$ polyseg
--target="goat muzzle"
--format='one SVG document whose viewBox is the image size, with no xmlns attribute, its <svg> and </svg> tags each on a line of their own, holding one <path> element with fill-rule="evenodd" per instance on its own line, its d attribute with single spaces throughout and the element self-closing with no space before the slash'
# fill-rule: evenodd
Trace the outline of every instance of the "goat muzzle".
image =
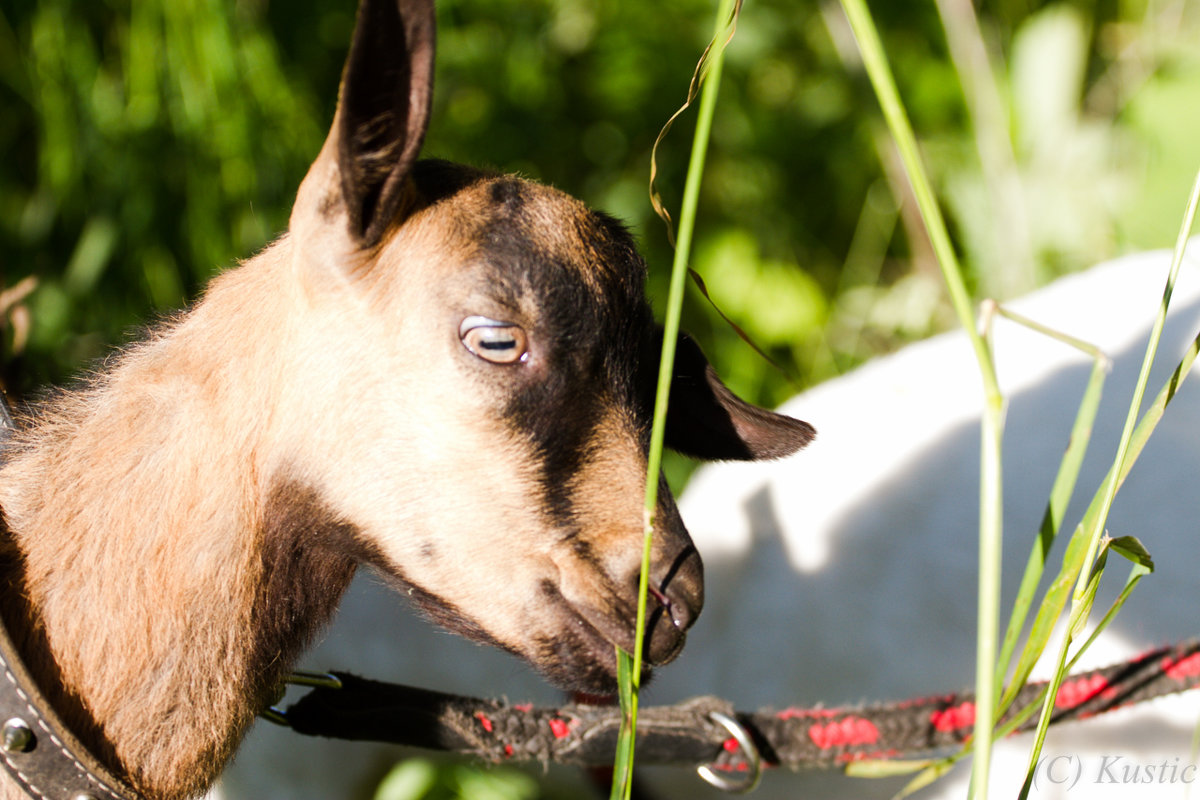
<svg viewBox="0 0 1200 800">
<path fill-rule="evenodd" d="M 643 654 L 648 663 L 656 667 L 673 661 L 683 647 L 687 631 L 699 615 L 703 604 L 703 570 L 701 560 L 694 546 L 689 543 L 675 556 L 657 579 L 653 573 L 649 585 L 648 612 Z"/>
</svg>

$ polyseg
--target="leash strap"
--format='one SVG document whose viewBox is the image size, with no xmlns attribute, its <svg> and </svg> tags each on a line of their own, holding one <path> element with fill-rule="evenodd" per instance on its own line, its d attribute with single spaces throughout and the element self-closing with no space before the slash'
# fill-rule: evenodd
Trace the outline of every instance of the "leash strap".
<svg viewBox="0 0 1200 800">
<path fill-rule="evenodd" d="M 639 711 L 637 756 L 639 765 L 707 765 L 719 771 L 745 773 L 751 756 L 712 716 L 713 711 L 731 716 L 748 733 L 766 766 L 831 769 L 862 759 L 906 759 L 936 756 L 964 743 L 972 733 L 975 706 L 971 691 L 859 707 L 766 709 L 754 712 L 733 712 L 729 703 L 713 697 L 697 698 L 678 705 L 643 708 Z M 370 740 L 459 753 L 494 762 L 532 760 L 587 766 L 611 765 L 622 712 L 617 707 L 576 704 L 545 708 L 458 696 L 379 682 L 338 673 L 343 688 L 316 688 L 286 709 L 284 717 L 301 734 L 353 740 Z M 1200 637 L 1145 653 L 1120 664 L 1069 676 L 1057 692 L 1054 724 L 1088 717 L 1200 686 Z M 1034 681 L 1020 692 L 1003 722 L 1036 700 L 1047 683 Z M 1035 713 L 1016 730 L 1032 730 L 1038 721 Z"/>
<path fill-rule="evenodd" d="M 0 614 L 0 759 L 11 777 L 29 796 L 41 800 L 131 800 L 138 796 L 123 781 L 111 773 L 71 733 L 54 711 L 21 660 L 8 629 Z M 0 450 L 16 429 L 7 402 L 0 389 Z"/>
</svg>

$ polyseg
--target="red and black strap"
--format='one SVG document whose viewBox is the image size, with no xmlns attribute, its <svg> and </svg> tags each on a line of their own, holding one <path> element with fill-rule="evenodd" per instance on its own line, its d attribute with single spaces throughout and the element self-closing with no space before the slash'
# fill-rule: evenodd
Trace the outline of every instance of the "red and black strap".
<svg viewBox="0 0 1200 800">
<path fill-rule="evenodd" d="M 732 716 L 747 730 L 767 765 L 793 768 L 836 768 L 854 760 L 921 758 L 945 752 L 969 739 L 974 721 L 973 693 L 964 692 L 858 707 L 769 709 L 735 713 L 728 702 L 705 696 L 678 705 L 643 708 L 639 711 L 638 763 L 648 765 L 712 765 L 731 772 L 746 769 L 744 756 L 725 728 L 711 720 L 713 710 Z M 550 708 L 465 697 L 406 687 L 338 673 L 343 688 L 317 688 L 288 708 L 285 720 L 299 733 L 343 739 L 379 741 L 466 754 L 492 762 L 534 760 L 589 766 L 611 764 L 622 713 L 617 707 L 576 703 Z M 1147 652 L 1123 663 L 1070 676 L 1057 691 L 1054 723 L 1077 720 L 1200 686 L 1200 638 Z M 1011 708 L 1017 711 L 1034 702 L 1047 684 L 1034 682 L 1023 688 Z M 1035 713 L 1016 730 L 1030 730 L 1037 724 Z"/>
</svg>

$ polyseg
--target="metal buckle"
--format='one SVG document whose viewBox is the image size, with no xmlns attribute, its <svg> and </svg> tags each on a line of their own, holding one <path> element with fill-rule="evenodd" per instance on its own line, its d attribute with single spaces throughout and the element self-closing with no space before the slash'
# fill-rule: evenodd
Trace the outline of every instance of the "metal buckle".
<svg viewBox="0 0 1200 800">
<path fill-rule="evenodd" d="M 285 727 L 291 727 L 291 723 L 287 718 L 286 712 L 278 707 L 289 685 L 338 689 L 342 689 L 342 682 L 333 674 L 308 671 L 297 671 L 288 674 L 279 685 L 272 705 L 260 712 L 258 716 L 270 722 Z"/>
<path fill-rule="evenodd" d="M 745 727 L 729 716 L 714 710 L 709 716 L 710 720 L 724 727 L 736 741 L 746 756 L 749 771 L 749 775 L 739 780 L 732 780 L 718 773 L 707 764 L 697 767 L 697 772 L 704 781 L 713 786 L 728 793 L 745 794 L 756 788 L 761 778 L 762 772 L 761 756 Z"/>
</svg>

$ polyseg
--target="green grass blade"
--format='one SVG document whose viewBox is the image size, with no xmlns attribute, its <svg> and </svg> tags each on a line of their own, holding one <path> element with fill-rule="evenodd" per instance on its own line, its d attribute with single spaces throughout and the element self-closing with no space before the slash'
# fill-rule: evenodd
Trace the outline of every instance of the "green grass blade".
<svg viewBox="0 0 1200 800">
<path fill-rule="evenodd" d="M 894 800 L 906 797 L 924 788 L 945 775 L 954 765 L 958 759 L 945 759 L 931 765 L 923 770 L 911 780 L 894 796 Z"/>
<path fill-rule="evenodd" d="M 632 691 L 633 681 L 633 663 L 630 655 L 617 648 L 618 682 L 619 703 L 623 713 L 622 722 L 618 735 L 618 740 L 613 770 L 613 780 L 610 793 L 610 800 L 625 800 L 630 794 L 632 783 L 632 760 L 635 747 L 635 723 L 629 716 L 633 703 Z"/>
<path fill-rule="evenodd" d="M 969 745 L 960 751 L 938 761 L 880 762 L 865 761 L 848 767 L 845 773 L 858 777 L 886 777 L 921 770 L 894 798 L 903 798 L 925 787 L 945 774 L 956 764 L 972 752 Z M 1141 543 L 1131 537 L 1121 537 L 1133 540 L 1112 548 L 1135 563 L 1123 589 L 1089 637 L 1066 665 L 1066 673 L 1072 670 L 1080 658 L 1114 618 L 1142 577 L 1152 571 L 1152 562 Z M 1025 706 L 1013 714 L 1001 725 L 996 728 L 995 737 L 999 739 L 1009 736 L 1026 722 L 1042 706 L 1049 691 L 1047 686 Z M 1075 549 L 1081 551 L 1086 541 L 1081 534 L 1072 538 Z M 1068 594 L 1074 579 L 1064 580 L 1064 596 Z M 1053 687 L 1056 695 L 1061 681 Z"/>
<path fill-rule="evenodd" d="M 1113 478 L 1106 482 L 1105 491 L 1092 532 L 1090 550 L 1093 554 L 1097 550 L 1106 520 L 1118 487 L 1118 481 L 1115 476 L 1121 473 L 1130 448 L 1134 430 L 1149 378 L 1149 373 L 1157 351 L 1174 287 L 1186 247 L 1188 235 L 1193 225 L 1200 196 L 1200 170 L 1196 176 L 1178 237 L 1167 281 L 1151 333 L 1114 462 Z M 1080 595 L 1084 589 L 1082 578 L 1075 595 Z"/>
<path fill-rule="evenodd" d="M 876 779 L 893 777 L 908 774 L 931 767 L 939 762 L 928 759 L 919 760 L 901 759 L 897 760 L 877 759 L 852 761 L 845 766 L 844 774 L 851 777 Z"/>
<path fill-rule="evenodd" d="M 1052 676 L 1043 696 L 1041 713 L 1035 733 L 1034 745 L 1031 749 L 1031 758 L 1027 765 L 1026 777 L 1019 796 L 1020 800 L 1027 800 L 1037 762 L 1032 753 L 1039 757 L 1045 741 L 1058 693 L 1067 675 L 1069 667 L 1061 660 L 1060 666 Z M 1078 595 L 1069 618 L 1067 631 L 1063 638 L 1062 654 L 1066 652 L 1072 640 L 1073 632 L 1086 617 L 1094 598 L 1106 562 L 1107 550 L 1102 549 L 1092 570 L 1088 571 L 1082 595 Z"/>
<path fill-rule="evenodd" d="M 915 136 L 901 101 L 877 31 L 864 0 L 840 0 L 859 47 L 865 67 L 902 160 L 954 308 L 974 351 L 983 385 L 984 403 L 981 428 L 981 474 L 976 688 L 977 706 L 974 740 L 977 755 L 971 782 L 976 798 L 986 800 L 996 694 L 995 669 L 999 623 L 1002 514 L 1001 460 L 1004 408 L 991 352 L 977 328 L 970 299 L 944 219 L 920 158 Z"/>
<path fill-rule="evenodd" d="M 1115 458 L 1102 486 L 1086 512 L 1083 525 L 1089 532 L 1088 563 L 1093 553 L 1100 551 L 1095 568 L 1086 573 L 1081 570 L 1074 594 L 1068 630 L 1060 647 L 1056 669 L 1052 682 L 1055 688 L 1047 694 L 1027 767 L 1027 781 L 1020 797 L 1027 797 L 1031 779 L 1043 745 L 1053 707 L 1054 693 L 1068 669 L 1067 658 L 1074 636 L 1085 627 L 1106 552 L 1101 546 L 1105 523 L 1115 495 L 1127 474 L 1194 360 L 1199 336 L 1193 343 L 1176 370 L 1138 422 L 1138 416 L 1174 288 L 1200 201 L 1200 172 L 1198 170 L 1177 239 L 1162 300 L 1154 323 Z"/>
<path fill-rule="evenodd" d="M 1118 472 L 1116 465 L 1111 467 L 1102 483 L 1102 487 L 1094 496 L 1083 518 L 1083 524 L 1090 526 L 1099 514 L 1102 506 L 1105 487 L 1115 479 L 1118 490 L 1128 476 L 1165 411 L 1188 375 L 1200 352 L 1200 333 L 1189 345 L 1173 372 L 1144 412 L 1133 432 L 1125 459 Z"/>
<path fill-rule="evenodd" d="M 1031 627 L 1027 644 L 1023 650 L 1011 680 L 999 703 L 997 714 L 1001 716 L 1013 701 L 1028 678 L 1050 639 L 1057 621 L 1065 608 L 1070 597 L 1078 575 L 1084 566 L 1088 541 L 1087 530 L 1079 525 L 1071 538 L 1064 556 L 1061 569 L 1046 591 Z"/>
<path fill-rule="evenodd" d="M 1075 667 L 1079 659 L 1112 621 L 1142 577 L 1150 571 L 1144 564 L 1135 562 L 1124 587 L 1096 628 L 1067 664 L 1066 669 L 1068 673 Z M 1043 688 L 1027 705 L 1014 713 L 1001 725 L 996 728 L 996 739 L 1005 738 L 1022 726 L 1043 704 L 1047 696 L 1048 688 Z M 919 775 L 896 796 L 900 797 L 912 793 L 948 771 L 952 766 L 971 752 L 968 747 L 962 751 L 954 754 L 927 767 L 927 775 Z"/>
<path fill-rule="evenodd" d="M 1123 536 L 1110 540 L 1109 545 L 1110 549 L 1134 563 L 1143 567 L 1148 571 L 1152 572 L 1154 568 L 1153 560 L 1148 551 L 1140 540 L 1133 536 Z"/>
<path fill-rule="evenodd" d="M 1056 674 L 1052 680 L 1027 709 L 1029 713 L 1040 704 L 1041 715 L 1035 737 L 1035 744 L 1028 763 L 1025 780 L 1018 800 L 1028 799 L 1034 774 L 1054 707 L 1056 698 L 1063 681 L 1079 660 L 1116 616 L 1142 577 L 1152 571 L 1152 566 L 1147 566 L 1140 556 L 1135 556 L 1133 566 L 1122 590 L 1090 635 Z M 1110 541 L 1103 544 L 1097 559 L 1097 565 L 1088 576 L 1085 592 L 1085 601 L 1079 608 L 1090 608 L 1111 545 Z M 1071 622 L 1072 627 L 1078 627 L 1080 621 L 1073 612 Z M 1070 641 L 1070 631 L 1063 641 Z M 1147 553 L 1144 561 L 1149 561 Z"/>
<path fill-rule="evenodd" d="M 1133 467 L 1166 409 L 1187 376 L 1200 350 L 1200 335 L 1189 346 L 1177 367 L 1145 412 L 1134 430 L 1126 457 L 1119 471 L 1113 466 L 1106 475 L 1106 481 L 1112 480 L 1113 475 L 1117 474 L 1116 485 L 1119 489 Z M 1099 514 L 1103 496 L 1100 492 L 1095 495 L 1084 519 L 1093 518 Z"/>
<path fill-rule="evenodd" d="M 1066 664 L 1066 670 L 1068 674 L 1074 668 L 1081 657 L 1108 626 L 1115 617 L 1142 578 L 1153 570 L 1153 566 L 1148 566 L 1139 559 L 1135 559 L 1129 575 L 1121 591 L 1089 636 Z"/>
<path fill-rule="evenodd" d="M 623 717 L 615 763 L 612 798 L 629 798 L 631 794 L 640 678 L 642 670 L 642 644 L 645 632 L 650 561 L 670 384 L 674 369 L 675 344 L 678 336 L 684 288 L 702 176 L 723 63 L 726 38 L 721 46 L 706 51 L 697 70 L 697 75 L 707 72 L 703 85 L 684 191 L 664 324 L 663 343 L 648 457 L 644 504 L 643 548 L 633 654 L 619 657 L 619 691 L 622 703 Z M 713 41 L 720 42 L 722 32 L 728 28 L 736 0 L 720 0 Z"/>
<path fill-rule="evenodd" d="M 1115 463 L 1093 499 L 1080 525 L 1080 530 L 1086 530 L 1100 510 L 1105 488 L 1115 475 L 1118 489 L 1132 468 L 1154 429 L 1185 379 L 1200 352 L 1200 334 L 1191 343 L 1177 366 L 1146 411 L 1133 434 L 1126 460 L 1118 473 Z M 1071 668 L 1085 649 L 1107 625 L 1112 616 L 1106 616 L 1085 644 L 1055 675 L 1060 679 Z M 1136 579 L 1128 583 L 1110 615 L 1119 607 L 1140 578 L 1140 573 Z M 1035 764 L 1040 754 L 1040 745 L 1031 752 L 1030 763 Z M 1006 735 L 1006 725 L 997 730 L 1000 736 Z M 1044 704 L 1046 695 L 1042 693 L 1040 702 Z M 1032 706 L 1023 715 L 1028 716 L 1032 710 Z M 1065 642 L 1064 649 L 1069 646 L 1069 642 Z"/>
<path fill-rule="evenodd" d="M 967 335 L 980 366 L 986 392 L 999 397 L 999 390 L 990 353 L 976 328 L 974 311 L 944 219 L 919 154 L 919 149 L 873 21 L 863 0 L 840 0 L 862 55 L 864 66 L 874 89 L 889 130 L 897 146 L 934 251 L 955 312 Z"/>
<path fill-rule="evenodd" d="M 1110 360 L 1095 346 L 999 306 L 993 306 L 986 310 L 1025 327 L 1072 347 L 1092 357 L 1093 367 L 1074 421 L 1069 440 L 1053 484 L 1038 534 L 1028 558 L 997 662 L 995 682 L 997 686 L 1002 686 L 1011 665 L 1016 645 L 1024 626 L 1049 553 L 1060 531 L 1065 512 L 1076 485 L 1099 406 L 1104 380 L 1110 367 Z M 1018 666 L 997 708 L 997 717 L 1002 716 L 1020 688 L 1028 678 L 1028 671 L 1041 655 L 1049 634 L 1045 632 L 1044 637 L 1032 634 L 1023 651 Z"/>
<path fill-rule="evenodd" d="M 1002 685 L 1010 667 L 1017 642 L 1024 628 L 1036 589 L 1042 577 L 1047 556 L 1058 535 L 1067 506 L 1074 491 L 1098 410 L 1104 381 L 1111 363 L 1096 346 L 1049 328 L 1019 314 L 997 307 L 997 313 L 1015 322 L 1075 348 L 1091 356 L 1093 365 L 1043 517 L 1038 536 L 1030 553 L 1004 639 L 996 669 L 996 685 Z M 1064 607 L 1069 590 L 1083 563 L 1083 528 L 1077 528 L 1059 574 L 1046 593 L 1016 667 L 998 703 L 996 714 L 1001 717 L 1009 707 L 1045 649 L 1057 618 Z"/>
<path fill-rule="evenodd" d="M 1101 389 L 1105 375 L 1104 363 L 1097 361 L 1094 366 L 1084 398 L 1078 410 L 1068 446 L 1060 465 L 1038 534 L 1030 553 L 1005 634 L 997 664 L 997 685 L 1002 684 L 1012 664 L 1013 655 L 1030 610 L 1033 596 L 1044 572 L 1047 557 L 1060 531 L 1064 513 L 1077 481 L 1098 409 Z M 1045 639 L 1035 638 L 1032 631 L 1010 680 L 1008 702 L 1016 692 L 1011 686 L 1023 684 L 1028 676 L 1023 665 L 1030 665 L 1038 659 L 1045 644 Z M 1001 700 L 997 713 L 1002 715 L 1007 705 L 1006 700 Z"/>
<path fill-rule="evenodd" d="M 1031 672 L 1070 596 L 1078 574 L 1083 566 L 1088 541 L 1085 529 L 1080 524 L 1073 533 L 1063 557 L 1063 565 L 1043 598 L 1030 633 L 1030 643 L 1023 652 L 1014 677 L 997 706 L 996 715 L 997 719 L 1007 711 Z M 964 749 L 931 766 L 907 785 L 899 796 L 912 793 L 936 779 L 973 750 L 969 743 Z M 1038 698 L 996 729 L 995 737 L 1000 738 L 1007 735 L 1035 712 L 1045 694 L 1039 694 Z"/>
</svg>

